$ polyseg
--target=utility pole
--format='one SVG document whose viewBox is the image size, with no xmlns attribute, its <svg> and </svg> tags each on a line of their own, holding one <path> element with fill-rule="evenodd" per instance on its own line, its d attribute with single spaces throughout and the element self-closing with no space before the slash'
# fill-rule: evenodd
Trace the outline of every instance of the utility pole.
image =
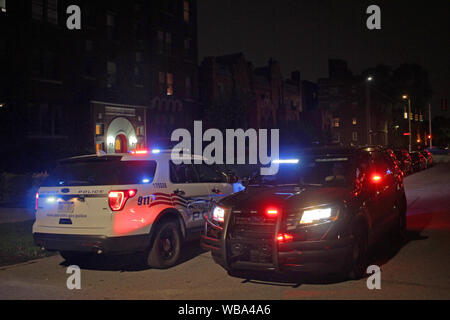
<svg viewBox="0 0 450 320">
<path fill-rule="evenodd" d="M 429 147 L 431 150 L 432 146 L 432 127 L 431 120 L 432 122 L 431 117 L 431 103 L 429 103 L 429 116 L 428 114 L 429 118 L 429 134 L 430 138 L 429 139 Z"/>
<path fill-rule="evenodd" d="M 412 150 L 412 140 L 411 123 L 411 101 L 409 96 L 405 94 L 402 97 L 403 100 L 407 99 L 408 103 L 408 117 L 409 135 L 409 146 L 408 151 L 411 152 Z"/>
</svg>

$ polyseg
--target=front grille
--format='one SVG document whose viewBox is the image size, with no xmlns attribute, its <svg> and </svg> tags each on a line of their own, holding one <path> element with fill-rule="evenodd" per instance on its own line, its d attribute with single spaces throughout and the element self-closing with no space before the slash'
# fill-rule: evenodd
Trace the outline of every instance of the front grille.
<svg viewBox="0 0 450 320">
<path fill-rule="evenodd" d="M 255 211 L 248 211 L 246 212 L 232 213 L 228 229 L 227 246 L 228 255 L 232 262 L 248 262 L 265 264 L 273 262 L 273 244 L 275 235 L 277 219 L 268 217 Z"/>
</svg>

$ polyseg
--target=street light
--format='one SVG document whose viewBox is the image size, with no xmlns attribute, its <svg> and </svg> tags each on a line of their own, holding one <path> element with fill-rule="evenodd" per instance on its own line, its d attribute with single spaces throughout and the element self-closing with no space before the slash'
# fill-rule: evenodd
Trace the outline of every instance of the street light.
<svg viewBox="0 0 450 320">
<path fill-rule="evenodd" d="M 369 85 L 373 78 L 372 76 L 368 76 L 366 79 L 366 117 L 367 137 L 367 141 L 368 145 L 372 145 L 371 119 L 370 110 L 371 112 L 370 101 L 371 99 L 370 94 L 370 90 Z"/>
<path fill-rule="evenodd" d="M 409 97 L 407 96 L 409 95 L 404 94 L 403 96 L 402 94 L 402 99 L 407 100 L 408 102 L 408 117 L 409 133 L 409 152 L 413 151 L 411 149 L 412 142 L 411 139 L 412 134 L 411 133 L 411 102 Z"/>
</svg>

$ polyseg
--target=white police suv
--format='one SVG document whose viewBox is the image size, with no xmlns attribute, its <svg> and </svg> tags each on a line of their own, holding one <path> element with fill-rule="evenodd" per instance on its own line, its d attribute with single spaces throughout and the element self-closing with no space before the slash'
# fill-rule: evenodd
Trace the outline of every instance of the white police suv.
<svg viewBox="0 0 450 320">
<path fill-rule="evenodd" d="M 214 165 L 198 164 L 176 164 L 169 150 L 142 150 L 129 154 L 95 155 L 76 157 L 62 160 L 40 188 L 36 196 L 36 220 L 33 226 L 34 241 L 39 246 L 50 251 L 58 251 L 68 261 L 77 261 L 89 254 L 95 253 L 100 254 L 134 252 L 143 252 L 147 265 L 157 268 L 166 268 L 175 265 L 180 255 L 182 241 L 200 236 L 204 223 L 204 217 L 207 213 L 211 202 L 232 193 L 235 177 L 227 174 Z M 188 156 L 192 159 L 203 159 L 199 156 Z"/>
</svg>

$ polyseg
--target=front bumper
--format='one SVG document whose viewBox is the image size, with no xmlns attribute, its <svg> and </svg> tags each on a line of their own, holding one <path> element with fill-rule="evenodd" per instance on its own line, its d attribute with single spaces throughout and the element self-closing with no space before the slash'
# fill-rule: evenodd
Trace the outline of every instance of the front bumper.
<svg viewBox="0 0 450 320">
<path fill-rule="evenodd" d="M 285 243 L 276 243 L 274 238 L 272 249 L 272 261 L 263 263 L 247 261 L 233 261 L 230 252 L 230 246 L 234 241 L 226 239 L 224 230 L 216 230 L 218 237 L 211 236 L 211 232 L 202 235 L 201 242 L 202 248 L 211 251 L 214 261 L 223 267 L 227 270 L 245 270 L 285 272 L 291 271 L 294 272 L 321 273 L 332 272 L 344 269 L 350 258 L 352 250 L 352 238 L 349 236 L 345 237 L 337 237 L 331 240 L 307 241 L 297 241 Z M 254 240 L 245 240 L 246 245 L 257 246 L 261 244 L 261 240 L 256 239 Z M 211 223 L 207 222 L 207 228 L 218 228 Z"/>
<path fill-rule="evenodd" d="M 148 235 L 120 236 L 122 237 L 111 237 L 92 235 L 75 235 L 59 234 L 37 233 L 33 234 L 35 244 L 49 251 L 65 251 L 88 252 L 97 252 L 100 250 L 104 253 L 119 253 L 143 251 L 149 246 L 150 239 Z"/>
</svg>

